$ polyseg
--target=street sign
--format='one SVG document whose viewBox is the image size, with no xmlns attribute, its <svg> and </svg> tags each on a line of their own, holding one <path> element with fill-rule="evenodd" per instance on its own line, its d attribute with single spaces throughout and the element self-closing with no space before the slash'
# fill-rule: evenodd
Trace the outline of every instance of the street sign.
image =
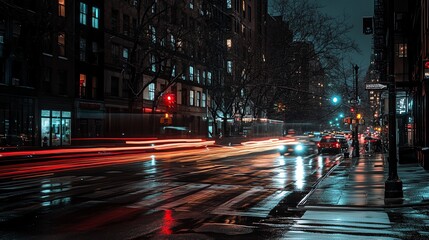
<svg viewBox="0 0 429 240">
<path fill-rule="evenodd" d="M 365 89 L 368 90 L 383 90 L 388 88 L 388 86 L 384 84 L 378 83 L 366 83 L 365 85 Z"/>
</svg>

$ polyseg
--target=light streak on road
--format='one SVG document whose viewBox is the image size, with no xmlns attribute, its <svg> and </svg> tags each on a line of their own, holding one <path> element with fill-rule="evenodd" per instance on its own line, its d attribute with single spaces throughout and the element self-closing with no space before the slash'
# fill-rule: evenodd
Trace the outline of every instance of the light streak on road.
<svg viewBox="0 0 429 240">
<path fill-rule="evenodd" d="M 213 144 L 213 141 L 206 141 L 199 143 L 184 143 L 173 146 L 167 144 L 164 148 L 159 148 L 167 151 L 158 152 L 141 152 L 111 155 L 101 155 L 97 152 L 102 151 L 118 151 L 118 149 L 124 149 L 128 150 L 136 148 L 119 147 L 88 149 L 87 148 L 67 149 L 45 150 L 40 151 L 46 154 L 51 153 L 76 153 L 72 156 L 66 156 L 66 159 L 56 159 L 40 162 L 31 162 L 31 159 L 24 163 L 4 165 L 0 170 L 0 179 L 9 178 L 13 178 L 18 179 L 35 177 L 44 174 L 74 170 L 91 168 L 104 166 L 142 162 L 149 162 L 154 163 L 154 158 L 157 161 L 185 162 L 192 161 L 208 161 L 222 158 L 238 156 L 245 154 L 250 154 L 256 152 L 275 150 L 277 147 L 277 141 L 273 142 L 267 142 L 256 144 L 239 145 L 231 147 L 220 147 L 181 149 L 179 150 L 175 148 L 182 148 L 186 146 L 190 146 L 194 147 L 195 145 L 202 146 Z M 92 156 L 88 154 L 89 150 L 96 153 Z"/>
<path fill-rule="evenodd" d="M 146 143 L 151 145 L 138 146 L 128 147 L 105 147 L 83 148 L 82 147 L 76 148 L 69 148 L 55 149 L 39 150 L 23 151 L 19 151 L 5 152 L 0 154 L 0 159 L 4 158 L 13 157 L 21 157 L 26 156 L 31 157 L 39 155 L 65 154 L 80 153 L 78 154 L 85 153 L 108 152 L 123 151 L 149 150 L 172 149 L 176 148 L 197 147 L 202 147 L 207 146 L 214 145 L 215 141 L 204 141 L 200 139 L 197 141 L 185 141 L 173 144 L 166 144 L 154 145 L 153 141 L 146 141 Z"/>
</svg>

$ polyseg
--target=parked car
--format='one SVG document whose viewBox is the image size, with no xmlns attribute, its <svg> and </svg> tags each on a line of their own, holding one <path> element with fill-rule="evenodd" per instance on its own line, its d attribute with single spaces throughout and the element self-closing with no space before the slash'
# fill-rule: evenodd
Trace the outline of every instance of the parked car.
<svg viewBox="0 0 429 240">
<path fill-rule="evenodd" d="M 317 148 L 316 144 L 314 142 L 306 140 L 298 139 L 294 141 L 287 142 L 279 146 L 278 150 L 281 156 L 282 155 L 293 155 L 302 156 L 312 154 L 316 152 Z"/>
<path fill-rule="evenodd" d="M 344 139 L 346 141 L 342 141 L 338 138 L 329 136 L 324 136 L 317 144 L 318 152 L 319 154 L 324 153 L 330 152 L 333 153 L 340 153 L 345 152 L 348 148 L 348 144 L 346 140 Z M 347 148 L 345 148 L 346 146 L 347 143 Z"/>
</svg>

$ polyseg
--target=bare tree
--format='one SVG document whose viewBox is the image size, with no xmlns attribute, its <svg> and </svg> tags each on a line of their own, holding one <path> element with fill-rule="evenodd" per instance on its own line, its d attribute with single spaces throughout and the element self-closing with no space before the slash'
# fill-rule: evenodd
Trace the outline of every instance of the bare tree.
<svg viewBox="0 0 429 240">
<path fill-rule="evenodd" d="M 339 86 L 344 87 L 339 77 L 339 72 L 341 72 L 341 62 L 345 55 L 358 50 L 356 43 L 347 37 L 347 33 L 351 30 L 352 26 L 345 24 L 346 21 L 335 19 L 320 11 L 320 6 L 315 3 L 308 0 L 275 0 L 272 4 L 274 15 L 278 15 L 281 20 L 285 23 L 290 31 L 291 37 L 284 37 L 284 42 L 282 47 L 278 50 L 267 68 L 267 73 L 270 77 L 267 84 L 273 87 L 270 95 L 271 99 L 267 99 L 268 104 L 267 107 L 272 107 L 271 103 L 280 102 L 284 102 L 287 106 L 286 111 L 289 111 L 288 115 L 296 114 L 295 117 L 299 118 L 312 117 L 304 114 L 322 106 L 324 101 L 333 93 L 337 91 Z M 324 88 L 318 93 L 317 87 Z M 318 86 L 314 84 L 323 84 Z"/>
</svg>

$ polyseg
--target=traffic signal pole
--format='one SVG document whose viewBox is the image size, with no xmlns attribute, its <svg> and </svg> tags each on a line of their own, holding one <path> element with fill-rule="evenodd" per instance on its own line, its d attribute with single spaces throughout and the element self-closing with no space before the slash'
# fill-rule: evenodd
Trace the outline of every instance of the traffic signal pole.
<svg viewBox="0 0 429 240">
<path fill-rule="evenodd" d="M 357 119 L 358 109 L 357 110 L 358 102 L 358 72 L 359 68 L 358 65 L 356 65 L 354 66 L 355 74 L 355 103 L 354 107 L 355 117 L 354 115 L 355 121 L 355 128 L 353 132 L 354 133 L 353 140 L 354 145 L 353 148 L 352 157 L 358 157 L 360 156 L 359 149 L 358 129 L 359 124 L 359 120 Z"/>
</svg>

